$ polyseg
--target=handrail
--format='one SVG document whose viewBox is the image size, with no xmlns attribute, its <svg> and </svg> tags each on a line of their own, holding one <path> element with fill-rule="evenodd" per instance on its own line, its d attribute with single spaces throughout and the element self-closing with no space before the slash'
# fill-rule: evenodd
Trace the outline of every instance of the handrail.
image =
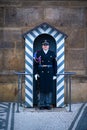
<svg viewBox="0 0 87 130">
<path fill-rule="evenodd" d="M 17 112 L 19 112 L 19 103 L 21 103 L 22 99 L 21 101 L 22 97 L 22 75 L 33 75 L 33 73 L 20 72 L 15 71 L 11 72 L 7 73 L 8 72 L 2 73 L 0 71 L 0 75 L 18 75 L 18 94 L 17 107 Z M 66 101 L 68 101 L 69 107 L 69 112 L 71 112 L 71 79 L 72 75 L 76 75 L 76 72 L 66 72 L 64 73 L 59 73 L 55 76 L 59 76 L 62 75 L 66 76 Z M 69 91 L 68 92 L 68 90 L 69 90 Z M 69 96 L 68 97 L 68 95 L 69 95 Z M 66 104 L 67 106 L 67 103 Z"/>
<path fill-rule="evenodd" d="M 22 75 L 34 75 L 32 73 L 20 72 L 15 71 L 14 73 L 17 75 L 18 75 L 18 95 L 17 108 L 17 112 L 19 112 L 19 102 L 21 106 L 22 104 Z"/>
<path fill-rule="evenodd" d="M 33 73 L 29 73 L 23 72 L 15 72 L 17 71 L 13 72 L 18 75 L 33 75 Z"/>
<path fill-rule="evenodd" d="M 57 75 L 75 75 L 77 73 L 75 72 L 66 72 L 62 73 L 58 73 Z"/>
<path fill-rule="evenodd" d="M 64 73 L 58 73 L 57 76 L 63 75 L 66 76 L 66 107 L 67 105 L 68 103 L 69 105 L 69 112 L 71 112 L 71 79 L 72 75 L 76 75 L 76 72 L 66 72 Z"/>
<path fill-rule="evenodd" d="M 63 75 L 67 77 L 66 84 L 66 102 L 68 99 L 69 107 L 69 112 L 71 112 L 71 76 L 77 74 L 74 72 L 67 72 L 63 73 L 58 73 L 57 76 Z M 18 75 L 18 92 L 19 94 L 18 99 L 17 112 L 19 112 L 19 107 L 20 93 L 19 93 L 21 86 L 21 75 L 34 75 L 32 73 L 20 72 L 16 72 L 14 73 Z M 68 94 L 68 90 L 69 88 L 69 92 Z M 68 95 L 69 95 L 69 96 L 68 97 Z M 66 103 L 66 105 L 67 105 L 67 104 Z"/>
</svg>

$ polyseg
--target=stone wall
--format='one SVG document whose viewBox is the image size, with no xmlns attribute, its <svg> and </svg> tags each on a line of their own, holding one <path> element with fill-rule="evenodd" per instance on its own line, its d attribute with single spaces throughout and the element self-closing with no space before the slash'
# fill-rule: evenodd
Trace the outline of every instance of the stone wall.
<svg viewBox="0 0 87 130">
<path fill-rule="evenodd" d="M 62 1 L 52 0 L 47 1 L 43 0 L 36 0 L 32 1 L 22 0 L 0 0 L 0 72 L 1 74 L 16 71 L 23 71 L 24 69 L 24 40 L 22 36 L 22 34 L 28 31 L 38 25 L 44 22 L 45 22 L 53 26 L 68 35 L 68 38 L 66 39 L 65 46 L 65 71 L 73 71 L 77 73 L 77 74 L 74 78 L 73 76 L 72 89 L 72 98 L 73 102 L 87 101 L 87 89 L 86 85 L 87 81 L 87 50 L 87 2 L 82 0 L 75 1 L 63 0 Z M 16 100 L 17 90 L 17 77 L 12 75 L 10 76 L 0 75 L 0 101 L 12 101 Z"/>
</svg>

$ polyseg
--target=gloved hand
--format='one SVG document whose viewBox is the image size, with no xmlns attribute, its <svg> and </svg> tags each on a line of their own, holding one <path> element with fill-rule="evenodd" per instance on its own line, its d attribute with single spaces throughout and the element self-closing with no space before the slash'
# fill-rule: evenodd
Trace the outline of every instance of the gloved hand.
<svg viewBox="0 0 87 130">
<path fill-rule="evenodd" d="M 53 76 L 53 80 L 57 79 L 56 78 L 56 76 Z"/>
<path fill-rule="evenodd" d="M 40 77 L 39 74 L 35 74 L 35 80 L 39 79 L 37 78 Z"/>
</svg>

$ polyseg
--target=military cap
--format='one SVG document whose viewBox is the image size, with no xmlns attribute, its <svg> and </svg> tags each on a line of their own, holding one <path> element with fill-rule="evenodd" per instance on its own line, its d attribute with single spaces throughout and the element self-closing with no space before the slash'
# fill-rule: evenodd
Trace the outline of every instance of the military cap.
<svg viewBox="0 0 87 130">
<path fill-rule="evenodd" d="M 43 43 L 42 41 L 42 45 L 49 45 L 49 42 L 46 40 L 45 39 Z"/>
</svg>

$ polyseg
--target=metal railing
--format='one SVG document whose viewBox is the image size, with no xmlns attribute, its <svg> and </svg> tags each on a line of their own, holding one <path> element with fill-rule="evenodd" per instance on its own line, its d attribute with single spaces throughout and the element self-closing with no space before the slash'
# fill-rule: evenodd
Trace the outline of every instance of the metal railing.
<svg viewBox="0 0 87 130">
<path fill-rule="evenodd" d="M 71 112 L 71 81 L 72 75 L 76 75 L 76 72 L 64 72 L 66 73 L 61 73 L 57 74 L 57 76 L 64 75 L 66 84 L 66 107 L 69 103 L 69 112 Z"/>
<path fill-rule="evenodd" d="M 0 75 L 17 75 L 18 77 L 18 89 L 17 102 L 17 112 L 19 112 L 19 106 L 22 105 L 22 76 L 29 75 L 34 75 L 30 73 L 20 72 L 13 71 L 15 72 L 7 73 L 0 73 Z M 71 81 L 72 75 L 76 75 L 76 73 L 74 72 L 64 72 L 66 73 L 61 73 L 57 74 L 57 76 L 64 75 L 64 76 L 66 80 L 65 79 L 66 85 L 66 107 L 69 103 L 69 112 L 71 112 Z"/>
<path fill-rule="evenodd" d="M 57 76 L 64 75 L 64 76 L 66 79 L 66 105 L 70 104 L 69 105 L 69 112 L 71 112 L 71 79 L 72 75 L 75 75 L 77 73 L 73 72 L 64 72 L 66 73 L 61 73 L 57 74 Z M 21 79 L 22 79 L 22 75 L 34 75 L 30 73 L 18 72 L 16 72 L 14 73 L 18 75 L 18 95 L 17 108 L 17 112 L 19 112 L 19 102 L 21 106 L 22 100 L 21 101 L 22 96 L 22 91 L 21 93 L 22 88 L 22 84 Z"/>
<path fill-rule="evenodd" d="M 17 112 L 19 112 L 19 105 L 23 106 L 22 105 L 22 76 L 29 75 L 34 75 L 30 73 L 20 72 L 15 72 L 16 75 L 18 75 L 18 94 L 17 107 Z"/>
</svg>

